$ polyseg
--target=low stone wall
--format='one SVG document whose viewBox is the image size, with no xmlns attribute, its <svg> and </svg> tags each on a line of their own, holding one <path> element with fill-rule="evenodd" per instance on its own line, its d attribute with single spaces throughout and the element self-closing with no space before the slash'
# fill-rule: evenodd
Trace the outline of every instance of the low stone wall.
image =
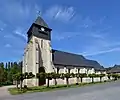
<svg viewBox="0 0 120 100">
<path fill-rule="evenodd" d="M 31 79 L 25 79 L 23 82 L 23 86 L 26 85 L 30 87 L 33 86 L 38 86 L 39 80 L 35 78 Z M 69 78 L 69 84 L 73 84 L 77 83 L 78 80 L 78 83 L 81 83 L 81 79 L 80 78 L 76 79 L 78 78 Z M 57 85 L 67 84 L 66 83 L 66 78 L 64 79 L 56 79 Z M 82 83 L 88 83 L 92 82 L 92 78 L 87 77 L 82 79 Z M 51 85 L 55 85 L 55 80 L 53 79 L 51 80 L 49 80 L 49 84 Z M 94 78 L 94 82 L 100 82 L 100 78 L 98 77 L 96 78 Z M 108 80 L 108 77 L 106 76 L 101 79 L 103 81 Z M 48 80 L 46 78 L 46 84 L 44 85 L 47 85 Z M 111 79 L 112 79 L 112 78 L 111 77 Z"/>
<path fill-rule="evenodd" d="M 92 82 L 92 79 L 88 77 L 87 78 L 83 78 L 83 83 L 88 83 Z"/>
<path fill-rule="evenodd" d="M 66 84 L 65 78 L 64 80 L 62 79 L 57 79 L 57 84 L 59 85 Z"/>
<path fill-rule="evenodd" d="M 33 82 L 34 84 L 33 79 L 24 79 L 23 83 L 23 87 L 25 85 L 30 86 L 28 87 L 34 86 Z"/>
<path fill-rule="evenodd" d="M 94 82 L 100 82 L 100 78 L 98 77 L 99 78 L 94 78 Z"/>
<path fill-rule="evenodd" d="M 69 84 L 75 84 L 77 81 L 77 79 L 75 78 L 70 78 L 69 80 Z"/>
<path fill-rule="evenodd" d="M 66 78 L 64 79 L 56 79 L 57 84 L 59 85 L 66 84 Z M 82 79 L 82 83 L 88 83 L 92 82 L 92 78 L 87 77 Z M 77 78 L 69 78 L 69 84 L 73 84 L 77 83 Z M 94 82 L 100 82 L 100 78 L 98 77 L 96 78 L 94 78 Z M 55 81 L 54 80 L 50 80 L 50 85 L 54 85 L 55 83 Z M 106 76 L 102 78 L 102 81 L 108 80 L 108 78 Z M 79 77 L 78 82 L 79 83 L 81 83 L 81 79 Z M 46 83 L 47 83 L 47 82 L 46 81 Z"/>
</svg>

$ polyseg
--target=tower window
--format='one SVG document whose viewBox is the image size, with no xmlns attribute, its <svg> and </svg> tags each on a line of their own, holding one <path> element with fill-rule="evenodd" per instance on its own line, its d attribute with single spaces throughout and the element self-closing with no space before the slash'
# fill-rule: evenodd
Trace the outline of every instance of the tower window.
<svg viewBox="0 0 120 100">
<path fill-rule="evenodd" d="M 36 50 L 38 50 L 38 43 L 36 43 Z"/>
<path fill-rule="evenodd" d="M 41 48 L 43 48 L 43 40 L 41 40 Z"/>
</svg>

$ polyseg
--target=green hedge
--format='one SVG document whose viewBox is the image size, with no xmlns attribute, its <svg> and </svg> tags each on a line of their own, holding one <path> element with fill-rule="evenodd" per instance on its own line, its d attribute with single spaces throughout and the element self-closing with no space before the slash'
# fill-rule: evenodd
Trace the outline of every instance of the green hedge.
<svg viewBox="0 0 120 100">
<path fill-rule="evenodd" d="M 13 83 L 8 81 L 0 83 L 0 88 L 2 86 L 13 85 Z"/>
</svg>

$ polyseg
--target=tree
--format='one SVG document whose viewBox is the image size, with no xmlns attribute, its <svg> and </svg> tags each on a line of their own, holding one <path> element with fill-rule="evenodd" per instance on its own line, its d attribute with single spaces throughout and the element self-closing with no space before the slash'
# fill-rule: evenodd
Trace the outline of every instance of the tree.
<svg viewBox="0 0 120 100">
<path fill-rule="evenodd" d="M 120 75 L 118 73 L 118 79 L 120 79 Z"/>
<path fill-rule="evenodd" d="M 24 74 L 20 73 L 19 75 L 20 81 L 20 89 L 22 89 L 23 80 L 26 79 L 30 79 L 36 76 L 31 72 L 27 73 L 27 72 L 23 73 Z"/>
<path fill-rule="evenodd" d="M 22 89 L 23 80 L 26 79 L 30 79 L 36 76 L 32 74 L 32 72 L 27 73 L 26 71 L 23 75 L 23 73 L 18 73 L 13 75 L 13 79 L 17 81 L 17 82 L 20 81 L 20 89 Z M 17 83 L 17 85 L 18 85 L 18 84 Z M 17 87 L 18 89 L 18 86 Z"/>
<path fill-rule="evenodd" d="M 110 81 L 111 78 L 111 74 L 108 74 L 107 76 Z"/>
<path fill-rule="evenodd" d="M 92 83 L 94 83 L 94 79 L 96 76 L 96 74 L 94 73 L 92 74 L 87 75 L 91 78 L 92 78 Z"/>
<path fill-rule="evenodd" d="M 75 76 L 77 79 L 76 85 L 80 84 L 79 83 L 79 73 L 76 73 Z"/>
<path fill-rule="evenodd" d="M 69 85 L 69 78 L 71 78 L 71 74 L 69 73 L 63 74 L 65 76 L 61 76 L 65 78 L 66 78 L 67 88 Z"/>
<path fill-rule="evenodd" d="M 23 62 L 21 60 L 18 64 L 18 65 L 20 72 L 22 72 L 22 68 Z"/>
<path fill-rule="evenodd" d="M 17 66 L 17 62 L 10 62 L 10 68 L 15 67 L 13 66 Z"/>
<path fill-rule="evenodd" d="M 2 63 L 4 62 L 0 63 L 0 82 L 1 84 L 4 83 L 5 79 L 4 78 L 4 63 Z"/>
<path fill-rule="evenodd" d="M 11 65 L 9 61 L 8 64 L 8 71 L 10 71 Z"/>
<path fill-rule="evenodd" d="M 45 76 L 48 81 L 47 82 L 47 87 L 49 87 L 49 82 L 52 78 L 52 74 L 50 73 L 45 73 Z"/>
<path fill-rule="evenodd" d="M 1 61 L 0 66 L 3 70 L 4 68 L 4 63 L 2 62 Z"/>
<path fill-rule="evenodd" d="M 83 82 L 83 78 L 88 76 L 87 75 L 86 73 L 79 73 L 79 76 L 81 80 L 81 84 Z"/>
<path fill-rule="evenodd" d="M 45 73 L 41 72 L 42 73 L 37 73 L 36 76 L 36 78 L 40 78 L 41 79 L 45 78 Z"/>
<path fill-rule="evenodd" d="M 8 69 L 8 67 L 7 62 L 5 66 L 6 72 Z"/>
<path fill-rule="evenodd" d="M 2 68 L 1 67 L 0 65 L 0 87 L 2 84 L 3 80 L 3 76 L 4 72 Z"/>
<path fill-rule="evenodd" d="M 8 83 L 7 82 L 7 76 L 8 74 L 6 69 L 4 69 L 4 76 L 3 74 L 4 82 Z"/>
<path fill-rule="evenodd" d="M 100 77 L 100 82 L 102 82 L 102 78 L 106 75 L 104 74 L 99 74 L 98 77 Z"/>
<path fill-rule="evenodd" d="M 55 79 L 60 78 L 60 74 L 54 72 L 50 73 L 52 74 L 52 78 L 54 79 L 55 85 L 57 85 L 57 80 Z"/>
<path fill-rule="evenodd" d="M 7 73 L 7 78 L 9 82 L 12 82 L 12 78 L 11 69 L 10 62 L 8 62 L 7 67 L 8 65 L 7 69 L 8 67 L 8 73 L 7 71 L 8 75 Z"/>
<path fill-rule="evenodd" d="M 19 77 L 19 73 L 15 74 L 12 76 L 12 77 L 15 82 L 16 80 L 16 87 L 18 90 L 18 85 Z"/>
<path fill-rule="evenodd" d="M 74 78 L 75 76 L 75 74 L 73 73 L 71 73 L 71 77 Z"/>
<path fill-rule="evenodd" d="M 114 80 L 117 80 L 119 76 L 117 75 L 119 74 L 112 74 L 112 78 L 113 76 Z"/>
</svg>

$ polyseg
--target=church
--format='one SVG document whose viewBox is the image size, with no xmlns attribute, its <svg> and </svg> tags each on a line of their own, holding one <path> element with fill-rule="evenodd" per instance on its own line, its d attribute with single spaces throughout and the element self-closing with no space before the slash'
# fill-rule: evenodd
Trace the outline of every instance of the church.
<svg viewBox="0 0 120 100">
<path fill-rule="evenodd" d="M 43 19 L 39 16 L 38 16 L 29 29 L 27 33 L 27 35 L 28 41 L 24 51 L 23 62 L 23 67 L 22 69 L 23 73 L 26 72 L 32 72 L 35 76 L 37 72 L 38 73 L 43 72 L 48 73 L 52 72 L 61 73 L 83 73 L 90 74 L 94 73 L 99 74 L 103 73 L 106 74 L 105 68 L 101 66 L 97 61 L 86 59 L 84 56 L 67 52 L 51 49 L 51 36 L 52 30 Z M 46 84 L 46 80 L 45 80 L 41 82 L 40 79 L 32 78 L 34 79 L 27 79 L 23 81 L 24 85 L 37 86 L 44 85 Z M 65 84 L 66 81 L 61 79 L 57 79 L 57 84 Z M 75 83 L 76 79 L 75 78 L 71 78 L 70 81 L 71 84 Z M 87 82 L 91 82 L 91 80 L 90 78 L 86 78 L 82 81 Z M 54 84 L 54 80 L 50 80 L 50 85 L 52 85 Z M 96 81 L 99 81 L 99 79 L 96 79 Z M 106 79 L 105 77 L 104 80 Z"/>
</svg>

